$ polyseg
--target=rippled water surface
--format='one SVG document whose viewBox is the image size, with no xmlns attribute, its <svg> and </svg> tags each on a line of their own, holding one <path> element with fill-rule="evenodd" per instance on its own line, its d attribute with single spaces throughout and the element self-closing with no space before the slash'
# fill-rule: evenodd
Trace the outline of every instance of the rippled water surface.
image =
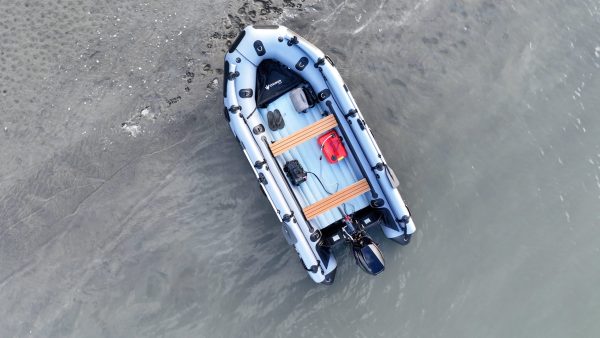
<svg viewBox="0 0 600 338">
<path fill-rule="evenodd" d="M 0 336 L 164 337 L 595 337 L 600 335 L 600 39 L 600 2 L 596 0 L 500 1 L 467 0 L 339 1 L 153 1 L 2 1 L 0 8 Z M 386 258 L 386 273 L 374 278 L 359 271 L 345 250 L 338 250 L 339 267 L 335 285 L 329 287 L 313 285 L 282 237 L 280 227 L 222 117 L 220 92 L 223 52 L 242 26 L 256 22 L 285 24 L 319 46 L 336 62 L 401 183 L 400 187 L 412 210 L 419 230 L 410 246 L 402 248 L 375 232 Z"/>
</svg>

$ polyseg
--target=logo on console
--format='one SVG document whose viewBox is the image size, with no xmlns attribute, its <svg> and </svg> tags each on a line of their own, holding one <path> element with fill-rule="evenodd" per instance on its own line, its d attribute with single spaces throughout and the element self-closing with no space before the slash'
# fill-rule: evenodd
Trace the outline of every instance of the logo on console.
<svg viewBox="0 0 600 338">
<path fill-rule="evenodd" d="M 272 87 L 278 85 L 282 83 L 282 79 L 281 81 L 280 79 L 272 83 L 266 85 L 265 88 L 267 90 L 268 90 Z"/>
</svg>

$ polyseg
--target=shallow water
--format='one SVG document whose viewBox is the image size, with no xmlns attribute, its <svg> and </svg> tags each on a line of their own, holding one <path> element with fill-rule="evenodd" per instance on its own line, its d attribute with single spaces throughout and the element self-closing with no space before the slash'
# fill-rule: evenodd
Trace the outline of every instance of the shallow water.
<svg viewBox="0 0 600 338">
<path fill-rule="evenodd" d="M 91 1 L 5 1 L 0 2 L 0 263 L 0 337 L 22 336 L 315 337 L 325 336 L 472 337 L 591 337 L 600 335 L 600 240 L 600 37 L 600 2 L 592 1 L 303 1 L 208 2 L 122 1 L 112 6 Z M 339 270 L 333 287 L 314 286 L 283 239 L 276 217 L 257 187 L 252 173 L 221 116 L 222 53 L 241 27 L 256 21 L 286 24 L 332 56 L 400 180 L 402 194 L 408 201 L 419 229 L 410 247 L 400 247 L 375 232 L 386 258 L 386 273 L 374 278 L 361 273 L 344 250 L 338 251 Z"/>
</svg>

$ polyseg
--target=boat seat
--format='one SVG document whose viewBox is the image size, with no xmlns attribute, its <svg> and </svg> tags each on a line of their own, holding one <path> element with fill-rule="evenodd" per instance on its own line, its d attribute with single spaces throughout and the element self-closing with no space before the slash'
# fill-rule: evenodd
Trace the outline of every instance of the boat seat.
<svg viewBox="0 0 600 338">
<path fill-rule="evenodd" d="M 291 149 L 307 141 L 320 135 L 337 126 L 337 122 L 334 115 L 329 115 L 314 123 L 295 132 L 270 144 L 270 148 L 274 156 L 278 156 Z"/>
<path fill-rule="evenodd" d="M 342 189 L 337 192 L 314 203 L 303 209 L 306 218 L 310 220 L 328 211 L 333 208 L 337 207 L 360 195 L 370 191 L 370 187 L 366 179 L 364 178 Z"/>
</svg>

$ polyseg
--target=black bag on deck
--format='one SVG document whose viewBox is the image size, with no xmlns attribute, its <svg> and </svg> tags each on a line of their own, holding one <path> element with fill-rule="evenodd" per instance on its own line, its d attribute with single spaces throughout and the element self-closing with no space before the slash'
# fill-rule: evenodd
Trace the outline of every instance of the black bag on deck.
<svg viewBox="0 0 600 338">
<path fill-rule="evenodd" d="M 298 86 L 304 82 L 303 79 L 287 67 L 277 61 L 271 60 L 266 60 L 261 62 L 257 69 L 256 97 L 257 107 L 263 108 L 278 98 L 283 94 Z"/>
</svg>

